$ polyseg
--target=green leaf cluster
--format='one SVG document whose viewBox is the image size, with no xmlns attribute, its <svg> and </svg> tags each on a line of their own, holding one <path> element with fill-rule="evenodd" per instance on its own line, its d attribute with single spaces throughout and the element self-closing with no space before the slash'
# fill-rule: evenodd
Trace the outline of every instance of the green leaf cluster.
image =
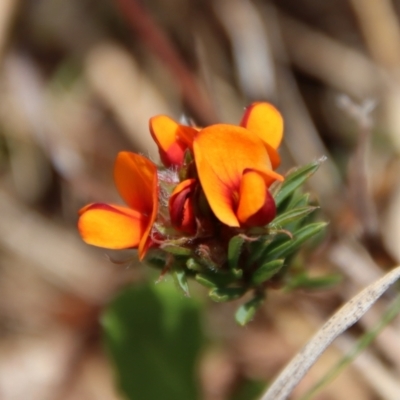
<svg viewBox="0 0 400 400">
<path fill-rule="evenodd" d="M 284 182 L 276 185 L 271 189 L 277 208 L 277 215 L 271 223 L 264 227 L 247 230 L 233 228 L 224 248 L 220 246 L 215 253 L 215 243 L 189 244 L 178 240 L 172 241 L 163 247 L 164 254 L 168 255 L 161 264 L 165 270 L 166 264 L 184 294 L 188 296 L 187 278 L 193 278 L 209 290 L 209 297 L 215 302 L 225 302 L 235 300 L 245 295 L 250 298 L 237 310 L 236 321 L 243 326 L 252 319 L 257 309 L 263 302 L 268 289 L 280 287 L 288 290 L 300 287 L 310 288 L 327 287 L 337 282 L 337 277 L 309 278 L 304 271 L 295 271 L 291 267 L 291 261 L 307 241 L 319 236 L 326 226 L 326 222 L 314 222 L 311 214 L 319 208 L 310 202 L 310 195 L 302 191 L 305 181 L 316 172 L 323 160 L 318 160 L 290 172 L 285 178 Z M 156 266 L 157 260 L 150 261 Z"/>
</svg>

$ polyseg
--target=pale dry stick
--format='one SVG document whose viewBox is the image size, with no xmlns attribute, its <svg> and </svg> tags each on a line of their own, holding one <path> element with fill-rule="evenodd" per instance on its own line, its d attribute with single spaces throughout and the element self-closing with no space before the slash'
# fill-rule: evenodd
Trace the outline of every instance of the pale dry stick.
<svg viewBox="0 0 400 400">
<path fill-rule="evenodd" d="M 313 29 L 304 24 L 297 21 L 281 12 L 279 12 L 279 21 L 282 27 L 282 32 L 290 59 L 297 67 L 327 84 L 327 85 L 356 98 L 364 98 L 374 95 L 379 91 L 381 84 L 384 79 L 382 71 L 360 52 L 333 39 L 324 34 Z"/>
<path fill-rule="evenodd" d="M 358 128 L 357 143 L 351 158 L 349 162 L 347 174 L 348 180 L 348 189 L 350 202 L 354 212 L 362 226 L 363 230 L 364 239 L 373 242 L 380 240 L 380 234 L 379 223 L 376 208 L 372 197 L 368 179 L 369 172 L 368 167 L 370 159 L 370 144 L 373 124 L 371 114 L 376 105 L 376 101 L 366 100 L 361 104 L 357 104 L 351 100 L 348 96 L 343 95 L 338 98 L 338 106 L 349 115 L 356 123 Z"/>
<path fill-rule="evenodd" d="M 273 6 L 267 6 L 263 14 L 271 41 L 274 45 L 274 55 L 281 63 L 280 68 L 277 69 L 276 76 L 281 105 L 285 118 L 286 127 L 285 132 L 285 143 L 290 153 L 294 160 L 295 165 L 307 164 L 313 159 L 326 155 L 327 159 L 318 173 L 310 179 L 310 185 L 317 188 L 322 198 L 330 199 L 329 204 L 339 207 L 341 199 L 337 196 L 340 180 L 338 172 L 336 167 L 329 156 L 329 152 L 324 145 L 314 124 L 308 111 L 292 73 L 288 67 L 289 61 L 285 44 L 282 37 L 283 34 L 282 29 L 278 22 L 278 14 L 276 10 Z M 297 151 L 300 147 L 302 151 Z"/>
<path fill-rule="evenodd" d="M 388 367 L 370 351 L 364 350 L 361 354 L 356 357 L 352 362 L 355 368 L 357 368 L 371 387 L 385 400 L 398 400 L 400 391 L 400 385 L 398 379 Z M 338 338 L 337 342 L 334 344 L 345 353 L 352 351 L 356 344 L 356 341 L 351 337 L 347 335 L 343 335 L 343 337 Z"/>
<path fill-rule="evenodd" d="M 397 13 L 392 0 L 350 0 L 349 3 L 353 7 L 354 11 L 367 45 L 372 56 L 377 63 L 389 71 L 397 70 L 400 65 L 400 28 Z"/>
<path fill-rule="evenodd" d="M 201 124 L 206 125 L 214 123 L 218 121 L 218 117 L 207 94 L 203 88 L 199 85 L 195 76 L 189 69 L 170 40 L 153 18 L 151 14 L 136 0 L 114 0 L 121 12 L 122 17 L 129 23 L 130 27 L 156 56 L 162 61 L 175 79 L 180 90 L 184 101 Z"/>
<path fill-rule="evenodd" d="M 274 99 L 276 92 L 275 71 L 270 43 L 261 18 L 254 4 L 248 0 L 217 0 L 213 4 L 218 16 L 230 37 L 234 59 L 237 70 L 239 83 L 243 92 L 248 98 L 257 100 L 266 99 Z"/>
<path fill-rule="evenodd" d="M 391 285 L 399 279 L 400 275 L 400 266 L 398 266 L 376 281 L 367 287 L 349 301 L 333 315 L 311 339 L 305 347 L 294 357 L 268 389 L 266 393 L 262 396 L 261 400 L 282 400 L 287 398 L 293 389 L 300 381 L 322 353 L 333 341 L 337 337 L 358 321 L 387 289 Z"/>
<path fill-rule="evenodd" d="M 16 11 L 19 4 L 19 0 L 2 0 L 0 3 L 0 59 L 2 59 L 5 49 L 8 38 L 8 36 L 14 16 Z"/>
<path fill-rule="evenodd" d="M 328 254 L 328 259 L 341 269 L 342 273 L 349 277 L 351 281 L 357 284 L 361 287 L 364 287 L 379 279 L 382 271 L 374 261 L 362 245 L 355 240 L 347 239 L 345 240 L 336 242 L 334 246 L 330 250 Z"/>
<path fill-rule="evenodd" d="M 92 304 L 102 304 L 121 284 L 123 276 L 130 271 L 117 271 L 105 258 L 101 261 L 99 254 L 88 249 L 76 233 L 58 225 L 32 212 L 0 188 L 0 208 L 1 212 L 0 225 L 0 246 L 23 260 L 29 260 L 36 270 L 50 281 L 67 292 L 77 296 Z"/>
<path fill-rule="evenodd" d="M 337 242 L 328 253 L 329 260 L 335 264 L 349 279 L 356 287 L 364 287 L 370 284 L 374 281 L 378 279 L 381 273 L 381 269 L 375 263 L 370 256 L 357 241 Z M 389 359 L 395 364 L 400 372 L 400 343 L 398 343 L 398 338 L 399 332 L 394 324 L 386 327 L 377 338 L 375 343 L 384 354 Z M 360 320 L 360 324 L 367 330 L 371 328 L 380 318 L 379 314 L 376 310 L 372 310 Z"/>
<path fill-rule="evenodd" d="M 172 110 L 154 85 L 143 73 L 137 64 L 133 56 L 117 43 L 110 41 L 103 41 L 93 47 L 86 57 L 84 65 L 85 76 L 94 91 L 113 113 L 130 141 L 141 151 L 153 159 L 158 159 L 158 150 L 148 131 L 149 118 L 156 114 L 171 114 Z"/>
<path fill-rule="evenodd" d="M 344 334 L 335 341 L 335 347 L 339 349 L 344 355 L 341 360 L 337 363 L 309 390 L 298 399 L 301 400 L 309 400 L 313 399 L 315 394 L 324 388 L 329 387 L 331 382 L 338 377 L 344 368 L 351 362 L 353 367 L 360 373 L 368 384 L 370 389 L 372 388 L 380 395 L 382 399 L 389 400 L 398 400 L 398 393 L 400 393 L 400 385 L 396 376 L 390 371 L 388 366 L 384 365 L 380 359 L 372 352 L 367 349 L 363 349 L 361 354 L 354 356 L 354 351 L 357 347 L 357 342 L 353 337 L 348 334 Z M 342 398 L 355 398 L 350 396 L 344 397 L 342 393 Z"/>
</svg>

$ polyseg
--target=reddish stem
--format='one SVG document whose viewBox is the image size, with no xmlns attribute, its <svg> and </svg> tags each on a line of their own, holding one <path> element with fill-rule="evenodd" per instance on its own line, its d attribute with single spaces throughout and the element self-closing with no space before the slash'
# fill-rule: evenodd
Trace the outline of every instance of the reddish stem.
<svg viewBox="0 0 400 400">
<path fill-rule="evenodd" d="M 128 21 L 132 30 L 138 34 L 146 45 L 150 48 L 169 69 L 175 78 L 180 87 L 181 94 L 184 102 L 197 120 L 203 125 L 208 125 L 219 121 L 215 112 L 212 106 L 211 102 L 197 84 L 195 77 L 185 64 L 171 42 L 156 23 L 147 10 L 140 5 L 137 0 L 115 0 L 120 10 L 122 17 Z"/>
</svg>

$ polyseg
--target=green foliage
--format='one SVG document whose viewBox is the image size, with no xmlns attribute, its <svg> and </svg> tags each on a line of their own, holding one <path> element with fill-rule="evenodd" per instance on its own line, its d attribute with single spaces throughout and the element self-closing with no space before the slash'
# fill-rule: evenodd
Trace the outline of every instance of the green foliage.
<svg viewBox="0 0 400 400">
<path fill-rule="evenodd" d="M 245 242 L 245 240 L 242 236 L 238 235 L 239 236 L 235 236 L 230 240 L 228 248 L 228 260 L 229 266 L 232 270 L 238 266 L 239 260 L 241 253 L 242 247 Z"/>
<path fill-rule="evenodd" d="M 116 372 L 119 388 L 129 400 L 146 399 L 183 400 L 200 398 L 195 378 L 195 365 L 204 340 L 199 319 L 199 306 L 194 300 L 187 298 L 183 301 L 182 296 L 170 283 L 165 281 L 157 285 L 136 286 L 125 289 L 109 306 L 102 319 L 107 347 L 116 368 Z"/>
<path fill-rule="evenodd" d="M 245 325 L 252 320 L 257 310 L 263 302 L 264 300 L 264 295 L 263 293 L 261 294 L 257 294 L 254 298 L 240 306 L 236 312 L 235 317 L 236 322 L 240 325 L 243 326 Z"/>
<path fill-rule="evenodd" d="M 274 260 L 263 263 L 253 274 L 251 278 L 253 284 L 255 285 L 259 285 L 266 281 L 276 274 L 281 269 L 284 264 L 285 259 L 274 259 Z"/>
<path fill-rule="evenodd" d="M 274 246 L 273 243 L 269 245 L 263 255 L 264 255 L 266 261 L 273 260 L 279 258 L 287 257 L 299 249 L 304 242 L 311 238 L 319 233 L 326 227 L 327 223 L 323 222 L 318 222 L 307 225 L 299 229 L 298 231 L 294 233 L 293 238 L 288 238 L 284 243 Z"/>
<path fill-rule="evenodd" d="M 297 274 L 292 277 L 285 287 L 285 290 L 293 290 L 298 288 L 307 289 L 319 290 L 324 289 L 328 289 L 336 285 L 341 282 L 342 276 L 338 274 L 331 274 L 323 276 L 317 277 L 310 277 L 306 272 L 302 272 L 299 274 Z"/>
<path fill-rule="evenodd" d="M 306 180 L 315 173 L 324 159 L 320 159 L 295 170 L 295 171 L 288 175 L 275 196 L 275 201 L 278 208 L 282 205 L 284 200 L 286 199 L 294 193 L 296 189 L 303 185 Z"/>
<path fill-rule="evenodd" d="M 221 232 L 221 238 L 211 238 L 196 244 L 196 238 L 182 239 L 172 239 L 161 248 L 169 254 L 164 258 L 165 262 L 161 269 L 165 272 L 165 266 L 168 266 L 184 295 L 189 296 L 187 280 L 191 276 L 199 283 L 209 289 L 209 297 L 215 302 L 225 302 L 237 299 L 252 292 L 252 298 L 237 309 L 235 317 L 238 324 L 244 325 L 250 321 L 263 301 L 267 290 L 272 287 L 290 290 L 297 288 L 327 288 L 338 282 L 337 276 L 310 278 L 304 270 L 292 268 L 292 261 L 295 256 L 304 246 L 307 241 L 319 236 L 326 226 L 326 222 L 314 222 L 311 217 L 313 212 L 319 208 L 314 204 L 310 204 L 310 196 L 302 191 L 302 187 L 307 179 L 315 173 L 323 160 L 322 159 L 292 171 L 287 175 L 283 183 L 275 185 L 271 190 L 277 206 L 277 216 L 268 226 L 251 228 L 247 230 L 230 228 Z M 151 260 L 152 264 L 156 265 L 155 261 Z"/>
<path fill-rule="evenodd" d="M 225 302 L 229 301 L 234 300 L 240 297 L 245 293 L 246 289 L 246 288 L 242 287 L 238 287 L 220 288 L 216 287 L 216 288 L 211 289 L 209 293 L 209 296 L 213 301 L 218 302 Z"/>
</svg>

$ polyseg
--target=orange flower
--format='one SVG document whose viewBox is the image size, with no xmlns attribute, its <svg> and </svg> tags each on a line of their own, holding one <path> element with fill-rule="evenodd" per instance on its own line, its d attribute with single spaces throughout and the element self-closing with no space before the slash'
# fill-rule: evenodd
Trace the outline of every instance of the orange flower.
<svg viewBox="0 0 400 400">
<path fill-rule="evenodd" d="M 167 116 L 163 115 L 159 115 L 150 119 L 149 125 L 151 134 L 159 149 L 160 157 L 164 165 L 167 167 L 174 165 L 179 166 L 183 163 L 185 151 L 192 148 L 192 142 L 197 130 L 191 127 L 182 125 L 179 124 Z"/>
<path fill-rule="evenodd" d="M 149 236 L 153 224 L 156 218 L 158 207 L 158 188 L 157 167 L 151 161 L 140 155 L 128 152 L 120 152 L 117 157 L 114 170 L 114 178 L 117 189 L 129 208 L 112 204 L 103 204 L 97 203 L 86 206 L 80 212 L 78 227 L 83 240 L 89 244 L 110 249 L 117 249 L 138 248 L 139 258 L 143 259 L 151 243 Z"/>
<path fill-rule="evenodd" d="M 195 179 L 187 179 L 176 186 L 176 187 L 172 193 L 169 202 L 169 211 L 172 225 L 177 229 L 190 234 L 194 234 L 196 231 L 196 221 L 194 213 L 194 201 L 193 197 L 197 182 Z"/>
<path fill-rule="evenodd" d="M 261 102 L 256 102 L 249 106 L 246 110 L 241 121 L 240 125 L 254 133 L 263 141 L 267 149 L 271 162 L 272 166 L 274 169 L 278 167 L 280 163 L 280 157 L 276 150 L 279 146 L 282 140 L 283 134 L 283 118 L 277 109 L 269 103 Z"/>
<path fill-rule="evenodd" d="M 198 133 L 193 142 L 194 156 L 198 174 L 203 190 L 212 210 L 218 219 L 225 224 L 232 227 L 238 227 L 261 226 L 265 225 L 275 217 L 276 211 L 274 201 L 267 188 L 276 180 L 284 180 L 281 175 L 273 171 L 274 166 L 279 162 L 279 157 L 276 151 L 282 136 L 282 120 L 278 111 L 267 103 L 256 103 L 248 109 L 242 122 L 247 128 L 224 124 L 209 126 Z"/>
</svg>

